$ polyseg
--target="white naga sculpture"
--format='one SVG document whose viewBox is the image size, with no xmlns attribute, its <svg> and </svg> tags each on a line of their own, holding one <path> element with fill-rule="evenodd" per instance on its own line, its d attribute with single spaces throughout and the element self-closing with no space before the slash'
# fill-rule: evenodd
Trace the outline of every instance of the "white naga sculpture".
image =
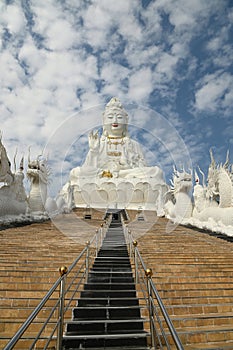
<svg viewBox="0 0 233 350">
<path fill-rule="evenodd" d="M 192 214 L 192 209 L 191 194 L 190 194 L 192 187 L 192 173 L 187 173 L 184 169 L 180 173 L 174 166 L 173 178 L 171 181 L 172 185 L 170 189 L 166 194 L 165 199 L 166 197 L 166 202 L 164 208 L 166 216 L 172 219 L 176 219 L 177 221 L 181 221 L 185 218 L 189 218 Z"/>
<path fill-rule="evenodd" d="M 88 206 L 106 208 L 106 207 L 131 208 L 137 208 L 140 206 L 162 212 L 163 205 L 162 198 L 167 189 L 162 170 L 156 166 L 150 167 L 146 166 L 145 160 L 139 144 L 130 138 L 128 131 L 128 115 L 118 98 L 112 98 L 105 108 L 103 115 L 103 131 L 101 136 L 97 131 L 92 131 L 89 135 L 89 151 L 83 165 L 71 170 L 69 182 L 63 188 L 60 193 L 60 197 L 65 198 L 66 202 L 73 202 L 74 205 L 83 207 Z"/>
<path fill-rule="evenodd" d="M 23 169 L 23 157 L 21 161 L 19 171 L 16 171 L 16 163 L 15 166 L 15 173 L 12 173 L 10 161 L 9 161 L 6 150 L 2 143 L 2 139 L 0 135 L 0 184 L 1 182 L 0 191 L 0 217 L 7 216 L 13 216 L 22 214 L 26 213 L 28 205 L 27 204 L 27 198 L 24 187 L 23 182 L 24 178 Z"/>
<path fill-rule="evenodd" d="M 29 152 L 28 165 L 27 176 L 31 183 L 30 192 L 28 198 L 29 208 L 31 213 L 45 213 L 45 208 L 47 197 L 47 187 L 48 183 L 49 171 L 46 159 L 40 159 L 39 155 L 36 160 L 30 160 L 30 154 Z"/>
<path fill-rule="evenodd" d="M 203 223 L 207 223 L 206 227 L 213 230 L 213 223 L 226 226 L 233 226 L 233 166 L 229 164 L 229 154 L 227 157 L 225 164 L 216 165 L 212 152 L 210 150 L 211 162 L 208 171 L 207 185 L 206 186 L 204 173 L 199 168 L 199 170 L 203 177 L 202 185 L 196 170 L 195 173 L 195 184 L 193 188 L 193 201 L 191 201 L 190 191 L 192 187 L 192 176 L 184 172 L 180 173 L 176 171 L 174 173 L 174 179 L 172 187 L 167 197 L 167 201 L 165 205 L 165 215 L 173 220 L 178 222 L 189 223 L 194 225 L 198 225 L 198 221 Z"/>
<path fill-rule="evenodd" d="M 48 177 L 50 173 L 48 168 L 47 161 L 38 156 L 36 160 L 30 161 L 30 152 L 29 154 L 27 176 L 31 183 L 31 186 L 29 196 L 27 196 L 24 185 L 24 160 L 22 156 L 19 168 L 20 169 L 16 170 L 16 161 L 17 149 L 14 158 L 14 174 L 11 170 L 11 165 L 5 148 L 2 143 L 1 133 L 0 136 L 0 221 L 7 222 L 7 221 L 32 220 L 39 214 L 42 219 L 50 215 L 54 215 L 58 212 L 55 200 L 51 198 L 47 198 L 47 191 Z"/>
<path fill-rule="evenodd" d="M 227 158 L 225 164 L 216 165 L 212 152 L 210 152 L 211 158 L 211 163 L 209 167 L 208 174 L 208 185 L 205 184 L 204 177 L 203 180 L 203 184 L 201 185 L 198 178 L 194 187 L 194 204 L 193 217 L 201 221 L 207 221 L 210 219 L 217 223 L 221 223 L 227 226 L 229 225 L 233 226 L 233 166 L 229 164 L 229 154 L 227 154 Z"/>
</svg>

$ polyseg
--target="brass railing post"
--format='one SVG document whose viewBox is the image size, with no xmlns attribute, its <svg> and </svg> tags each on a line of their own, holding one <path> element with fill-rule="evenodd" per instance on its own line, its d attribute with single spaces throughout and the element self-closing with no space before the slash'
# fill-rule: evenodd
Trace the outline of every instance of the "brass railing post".
<svg viewBox="0 0 233 350">
<path fill-rule="evenodd" d="M 145 274 L 147 279 L 147 284 L 148 298 L 148 302 L 149 314 L 150 324 L 151 340 L 151 344 L 153 349 L 155 349 L 155 340 L 154 333 L 153 316 L 153 311 L 152 300 L 151 283 L 151 278 L 153 274 L 152 271 L 153 270 L 149 268 L 145 270 Z"/>
<path fill-rule="evenodd" d="M 124 233 L 127 245 L 128 245 L 129 241 L 128 232 L 128 226 L 126 225 L 123 226 L 124 230 Z"/>
<path fill-rule="evenodd" d="M 133 240 L 134 252 L 134 257 L 135 273 L 135 283 L 137 286 L 138 282 L 138 265 L 137 252 L 137 248 L 136 250 L 138 242 L 135 240 L 134 242 Z"/>
<path fill-rule="evenodd" d="M 99 231 L 100 230 L 96 229 L 96 238 L 95 236 L 96 240 L 96 258 L 98 254 L 98 243 L 99 237 L 98 233 L 99 235 Z"/>
<path fill-rule="evenodd" d="M 65 290 L 65 284 L 66 276 L 65 276 L 68 271 L 67 267 L 65 266 L 61 266 L 63 267 L 60 267 L 59 271 L 62 278 L 60 283 L 60 287 L 59 306 L 59 312 L 58 316 L 59 322 L 58 326 L 57 339 L 57 343 L 56 350 L 61 350 L 62 348 L 63 327 L 64 319 L 64 308 Z"/>
<path fill-rule="evenodd" d="M 103 223 L 99 226 L 101 226 L 100 229 L 100 244 L 102 244 L 103 236 Z"/>
<path fill-rule="evenodd" d="M 132 231 L 128 230 L 128 235 L 129 243 L 129 247 L 130 259 L 132 256 L 132 239 L 131 232 Z"/>
<path fill-rule="evenodd" d="M 87 241 L 86 244 L 87 249 L 86 254 L 86 283 L 88 279 L 89 269 L 89 257 L 90 253 L 89 251 L 90 245 L 90 241 Z"/>
</svg>

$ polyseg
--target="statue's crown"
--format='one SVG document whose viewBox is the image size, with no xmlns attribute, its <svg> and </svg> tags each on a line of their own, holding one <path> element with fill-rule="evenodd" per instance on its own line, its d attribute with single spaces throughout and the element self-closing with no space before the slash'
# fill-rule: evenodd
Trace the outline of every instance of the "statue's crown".
<svg viewBox="0 0 233 350">
<path fill-rule="evenodd" d="M 118 97 L 114 97 L 106 104 L 105 111 L 104 113 L 115 110 L 120 110 L 120 113 L 126 116 L 128 116 L 127 112 L 125 111 L 121 102 Z"/>
<path fill-rule="evenodd" d="M 106 107 L 115 107 L 120 108 L 122 109 L 123 107 L 120 101 L 117 97 L 113 97 L 107 104 Z"/>
</svg>

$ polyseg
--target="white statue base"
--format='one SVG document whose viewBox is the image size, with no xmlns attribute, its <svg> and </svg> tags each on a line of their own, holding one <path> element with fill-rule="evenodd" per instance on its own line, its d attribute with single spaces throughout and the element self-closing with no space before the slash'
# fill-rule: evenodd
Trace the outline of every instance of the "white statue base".
<svg viewBox="0 0 233 350">
<path fill-rule="evenodd" d="M 125 208 L 130 209 L 136 209 L 141 208 L 145 210 L 156 210 L 159 215 L 163 215 L 163 199 L 164 195 L 167 191 L 167 186 L 164 182 L 160 169 L 158 169 L 158 176 L 150 179 L 125 178 L 112 178 L 108 180 L 105 178 L 80 178 L 75 179 L 69 184 L 64 186 L 62 191 L 66 198 L 66 202 L 76 207 L 85 207 L 89 206 L 95 208 L 116 208 L 121 209 Z M 69 199 L 69 193 L 70 191 L 69 186 L 71 186 L 73 199 Z"/>
</svg>

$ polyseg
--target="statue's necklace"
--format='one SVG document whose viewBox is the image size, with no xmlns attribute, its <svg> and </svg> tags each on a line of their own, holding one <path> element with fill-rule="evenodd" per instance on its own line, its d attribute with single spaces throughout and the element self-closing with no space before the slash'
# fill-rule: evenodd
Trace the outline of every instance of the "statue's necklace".
<svg viewBox="0 0 233 350">
<path fill-rule="evenodd" d="M 115 145 L 115 149 L 117 150 L 117 146 L 120 145 L 124 145 L 125 143 L 123 136 L 122 138 L 116 137 L 109 137 L 108 135 L 108 140 L 107 142 L 111 149 L 111 145 Z"/>
</svg>

